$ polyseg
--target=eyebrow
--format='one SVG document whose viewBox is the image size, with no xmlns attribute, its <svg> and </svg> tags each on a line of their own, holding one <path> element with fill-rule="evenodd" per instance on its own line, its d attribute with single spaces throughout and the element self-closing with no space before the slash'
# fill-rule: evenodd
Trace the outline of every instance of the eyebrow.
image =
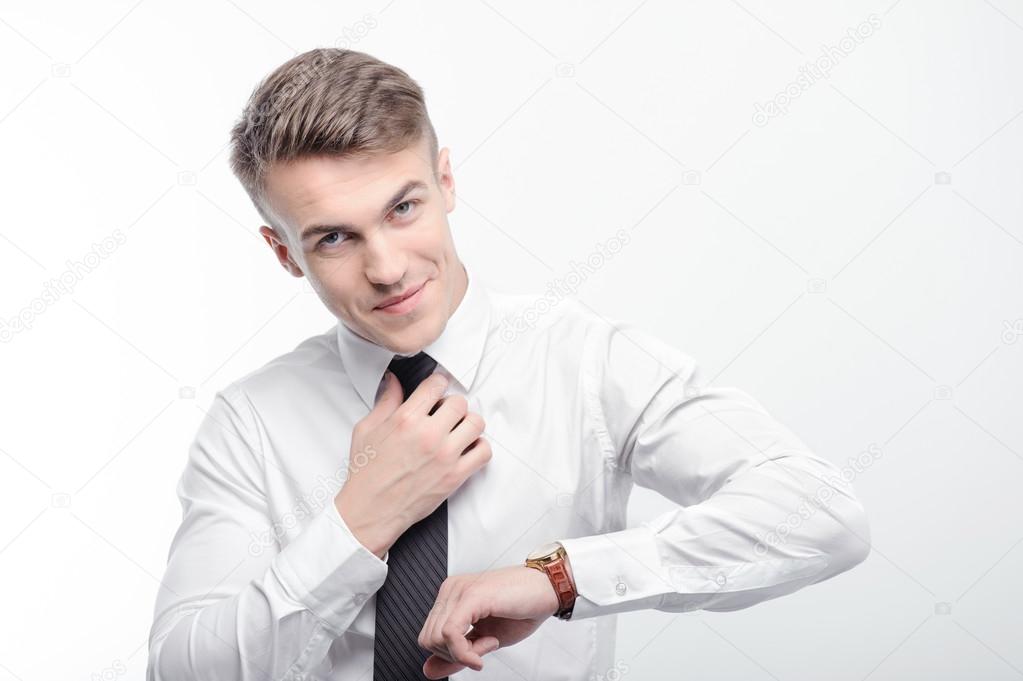
<svg viewBox="0 0 1023 681">
<path fill-rule="evenodd" d="M 299 240 L 304 243 L 309 237 L 321 234 L 343 231 L 351 232 L 356 231 L 353 225 L 346 223 L 338 223 L 334 224 L 313 224 L 302 229 Z M 426 189 L 427 185 L 419 180 L 409 180 L 386 202 L 384 207 L 381 211 L 381 217 L 385 216 L 389 210 L 404 199 L 407 194 L 418 189 Z"/>
</svg>

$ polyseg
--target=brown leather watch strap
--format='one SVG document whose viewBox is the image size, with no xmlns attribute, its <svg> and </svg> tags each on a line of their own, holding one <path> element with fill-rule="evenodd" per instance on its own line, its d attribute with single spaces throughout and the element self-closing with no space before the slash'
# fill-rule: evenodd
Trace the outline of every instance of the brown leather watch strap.
<svg viewBox="0 0 1023 681">
<path fill-rule="evenodd" d="M 545 571 L 550 579 L 558 597 L 560 606 L 555 615 L 561 619 L 570 619 L 577 596 L 576 590 L 567 569 L 565 559 L 558 558 L 545 566 Z"/>
<path fill-rule="evenodd" d="M 564 554 L 553 557 L 549 556 L 539 559 L 526 561 L 526 566 L 546 573 L 554 589 L 559 602 L 559 609 L 553 614 L 558 618 L 566 620 L 570 619 L 576 599 L 577 593 L 572 579 L 569 574 Z"/>
</svg>

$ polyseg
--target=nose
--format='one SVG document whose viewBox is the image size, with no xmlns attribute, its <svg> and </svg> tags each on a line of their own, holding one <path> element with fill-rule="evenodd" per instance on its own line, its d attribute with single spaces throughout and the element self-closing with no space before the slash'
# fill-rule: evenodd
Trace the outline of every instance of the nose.
<svg viewBox="0 0 1023 681">
<path fill-rule="evenodd" d="M 400 281 L 404 275 L 407 265 L 407 260 L 403 252 L 393 244 L 388 230 L 376 229 L 365 240 L 365 258 L 364 265 L 367 278 L 371 283 L 384 286 L 393 284 Z"/>
</svg>

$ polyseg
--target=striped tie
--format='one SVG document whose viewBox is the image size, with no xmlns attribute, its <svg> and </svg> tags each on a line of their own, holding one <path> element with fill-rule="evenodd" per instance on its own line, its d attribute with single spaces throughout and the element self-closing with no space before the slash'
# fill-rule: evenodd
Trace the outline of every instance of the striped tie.
<svg viewBox="0 0 1023 681">
<path fill-rule="evenodd" d="M 418 636 L 435 601 L 441 584 L 447 575 L 447 504 L 446 499 L 429 515 L 409 527 L 389 549 L 387 578 L 381 588 L 377 591 L 375 627 L 373 681 L 409 681 L 426 679 L 421 670 L 430 653 L 418 645 Z M 423 351 L 411 357 L 394 357 L 388 368 L 398 377 L 406 399 L 424 379 L 433 373 L 437 362 Z"/>
</svg>

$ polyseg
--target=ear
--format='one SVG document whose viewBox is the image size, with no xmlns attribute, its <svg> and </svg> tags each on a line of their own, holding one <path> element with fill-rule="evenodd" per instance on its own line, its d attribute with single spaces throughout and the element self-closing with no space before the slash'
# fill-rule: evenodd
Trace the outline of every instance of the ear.
<svg viewBox="0 0 1023 681">
<path fill-rule="evenodd" d="M 450 213 L 455 208 L 455 186 L 452 172 L 450 164 L 449 149 L 446 146 L 439 151 L 437 160 L 436 173 L 438 183 L 445 201 L 446 212 Z"/>
<path fill-rule="evenodd" d="M 279 235 L 270 226 L 262 225 L 259 231 L 273 251 L 281 265 L 290 273 L 296 277 L 301 277 L 305 274 L 289 255 L 289 248 L 285 240 L 281 239 Z"/>
</svg>

